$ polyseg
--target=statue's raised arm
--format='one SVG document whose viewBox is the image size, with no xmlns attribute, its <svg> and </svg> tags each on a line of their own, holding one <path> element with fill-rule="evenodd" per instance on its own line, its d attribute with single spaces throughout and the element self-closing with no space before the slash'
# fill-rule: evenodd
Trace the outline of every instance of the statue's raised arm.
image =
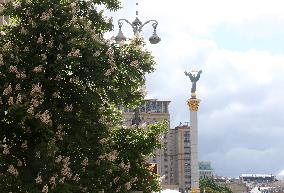
<svg viewBox="0 0 284 193">
<path fill-rule="evenodd" d="M 184 71 L 185 75 L 189 77 L 192 83 L 194 79 L 194 78 L 191 73 L 189 73 L 185 71 L 185 73 Z"/>
<path fill-rule="evenodd" d="M 200 78 L 200 74 L 202 73 L 202 70 L 198 71 L 198 75 L 197 73 L 195 80 L 196 78 L 196 83 L 199 79 Z"/>
</svg>

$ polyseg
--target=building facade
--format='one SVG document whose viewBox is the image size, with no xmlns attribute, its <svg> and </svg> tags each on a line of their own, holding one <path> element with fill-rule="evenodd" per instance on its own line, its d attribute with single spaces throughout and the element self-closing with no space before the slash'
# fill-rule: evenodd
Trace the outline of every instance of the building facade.
<svg viewBox="0 0 284 193">
<path fill-rule="evenodd" d="M 180 191 L 189 190 L 191 185 L 191 160 L 190 127 L 187 125 L 182 125 L 169 130 L 165 135 L 163 140 L 164 140 L 165 149 L 161 155 L 162 159 L 162 163 L 160 165 L 162 166 L 161 173 L 164 177 L 162 183 L 165 187 L 170 185 L 174 185 L 178 186 Z"/>
<path fill-rule="evenodd" d="M 257 184 L 264 183 L 271 183 L 276 181 L 276 176 L 271 174 L 242 174 L 239 178 L 241 183 L 259 183 Z"/>
<path fill-rule="evenodd" d="M 211 162 L 207 161 L 200 161 L 199 164 L 199 177 L 202 178 L 213 178 L 214 174 L 214 170 L 211 166 Z"/>
<path fill-rule="evenodd" d="M 170 122 L 169 105 L 170 101 L 160 101 L 156 99 L 147 99 L 139 106 L 138 111 L 139 109 L 139 114 L 140 124 L 145 124 L 143 123 L 149 124 L 165 120 L 169 122 Z M 134 124 L 135 114 L 135 108 L 129 108 L 121 106 L 118 108 L 123 111 L 124 125 L 128 126 Z"/>
<path fill-rule="evenodd" d="M 185 125 L 181 124 L 173 129 L 169 128 L 168 132 L 161 137 L 165 147 L 161 150 L 158 149 L 154 152 L 154 156 L 149 158 L 148 161 L 150 163 L 156 163 L 158 167 L 157 169 L 159 174 L 163 177 L 162 180 L 162 184 L 164 188 L 171 187 L 178 187 L 179 190 L 183 192 L 189 191 L 191 187 L 191 132 L 190 127 L 187 122 Z M 162 101 L 154 99 L 144 100 L 144 103 L 139 106 L 139 124 L 152 123 L 165 120 L 170 121 L 169 107 L 170 101 Z M 120 106 L 120 110 L 122 110 L 124 119 L 124 124 L 128 126 L 135 124 L 135 109 L 126 107 Z"/>
</svg>

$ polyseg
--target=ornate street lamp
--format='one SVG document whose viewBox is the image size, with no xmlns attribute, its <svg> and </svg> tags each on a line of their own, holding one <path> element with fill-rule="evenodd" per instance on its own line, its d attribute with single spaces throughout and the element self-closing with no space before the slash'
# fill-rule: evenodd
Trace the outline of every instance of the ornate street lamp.
<svg viewBox="0 0 284 193">
<path fill-rule="evenodd" d="M 127 23 L 128 24 L 132 27 L 134 35 L 138 35 L 142 30 L 142 28 L 146 25 L 150 23 L 152 23 L 153 30 L 154 30 L 152 35 L 149 39 L 150 43 L 152 44 L 156 44 L 160 42 L 161 40 L 161 39 L 157 34 L 156 30 L 158 25 L 158 22 L 155 20 L 149 20 L 143 23 L 139 20 L 138 15 L 138 11 L 136 11 L 136 16 L 135 20 L 131 23 L 129 20 L 125 19 L 119 19 L 118 22 L 119 31 L 115 39 L 116 42 L 119 43 L 122 41 L 126 41 L 127 38 L 124 35 L 122 31 L 123 22 Z M 134 110 L 134 116 L 131 123 L 134 125 L 138 126 L 139 125 L 141 121 L 140 114 L 140 109 L 141 108 L 137 107 Z M 138 6 L 138 3 L 136 3 L 136 6 Z"/>
<path fill-rule="evenodd" d="M 123 22 L 125 22 L 131 26 L 133 30 L 134 35 L 135 35 L 139 34 L 142 30 L 142 29 L 146 24 L 151 23 L 154 30 L 152 35 L 149 39 L 150 43 L 152 44 L 156 44 L 160 42 L 161 40 L 161 38 L 157 35 L 156 30 L 158 23 L 156 20 L 149 20 L 144 23 L 141 22 L 138 17 L 138 11 L 136 11 L 136 19 L 131 23 L 129 20 L 125 19 L 119 19 L 118 22 L 119 31 L 116 37 L 115 38 L 116 42 L 118 43 L 126 40 L 126 38 L 123 33 L 122 30 Z M 138 3 L 135 4 L 138 5 Z"/>
</svg>

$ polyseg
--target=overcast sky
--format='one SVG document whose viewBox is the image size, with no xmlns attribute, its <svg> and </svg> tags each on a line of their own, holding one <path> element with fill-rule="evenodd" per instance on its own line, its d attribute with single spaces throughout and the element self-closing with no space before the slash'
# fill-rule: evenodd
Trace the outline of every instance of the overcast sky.
<svg viewBox="0 0 284 193">
<path fill-rule="evenodd" d="M 158 45 L 147 45 L 157 60 L 156 71 L 147 77 L 147 87 L 150 98 L 156 98 L 160 100 L 170 100 L 171 125 L 172 129 L 181 122 L 189 121 L 189 111 L 185 101 L 190 97 L 191 84 L 189 78 L 184 75 L 185 70 L 189 71 L 203 69 L 201 77 L 197 85 L 197 95 L 201 100 L 199 115 L 199 160 L 211 161 L 216 174 L 225 176 L 236 177 L 243 173 L 271 173 L 276 175 L 284 171 L 284 87 L 284 0 L 278 0 L 174 0 L 139 0 L 139 19 L 143 21 L 150 19 L 156 19 L 159 23 L 157 31 L 162 40 Z M 135 19 L 136 4 L 134 0 L 122 0 L 123 9 L 115 13 L 110 13 L 116 23 L 118 18 L 125 18 L 131 21 Z M 143 32 L 144 37 L 148 38 L 152 32 L 151 25 L 146 25 Z M 129 26 L 125 24 L 123 29 L 128 38 L 132 36 Z M 117 24 L 115 29 L 114 36 L 117 32 Z"/>
</svg>

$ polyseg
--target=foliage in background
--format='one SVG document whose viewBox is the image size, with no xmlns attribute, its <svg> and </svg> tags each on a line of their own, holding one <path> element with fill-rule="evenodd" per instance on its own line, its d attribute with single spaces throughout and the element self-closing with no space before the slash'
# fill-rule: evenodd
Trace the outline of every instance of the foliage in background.
<svg viewBox="0 0 284 193">
<path fill-rule="evenodd" d="M 215 182 L 213 178 L 203 178 L 201 179 L 200 180 L 200 192 L 213 193 L 234 193 L 229 189 L 231 188 L 229 188 L 224 185 L 219 184 L 216 182 Z"/>
<path fill-rule="evenodd" d="M 117 44 L 111 40 L 107 40 L 103 38 L 104 33 L 112 29 L 112 22 L 96 7 L 103 6 L 111 11 L 120 8 L 119 0 L 18 0 L 13 3 L 7 3 L 1 15 L 9 15 L 11 23 L 0 28 L 0 160 L 0 192 L 23 193 L 36 193 L 40 192 L 63 193 L 97 192 L 103 189 L 107 192 L 128 192 L 132 190 L 142 190 L 146 193 L 158 189 L 158 177 L 147 169 L 145 158 L 152 153 L 155 148 L 160 147 L 159 136 L 166 128 L 165 124 L 150 125 L 147 130 L 138 127 L 128 128 L 122 126 L 121 113 L 116 107 L 120 105 L 138 105 L 143 99 L 145 94 L 142 87 L 145 83 L 145 74 L 153 71 L 155 63 L 151 53 L 145 50 L 143 39 L 136 37 L 126 44 Z"/>
</svg>

